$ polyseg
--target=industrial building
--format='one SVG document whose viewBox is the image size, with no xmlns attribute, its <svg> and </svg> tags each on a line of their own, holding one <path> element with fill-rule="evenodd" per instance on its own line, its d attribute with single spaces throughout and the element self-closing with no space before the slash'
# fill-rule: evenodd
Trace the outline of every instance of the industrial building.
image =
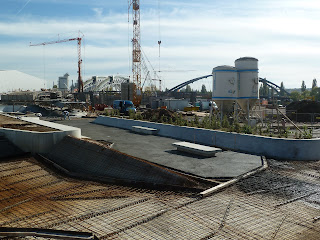
<svg viewBox="0 0 320 240">
<path fill-rule="evenodd" d="M 69 85 L 69 78 L 68 80 L 69 74 L 67 73 L 65 74 L 64 75 L 64 76 L 59 77 L 58 82 L 58 90 L 64 93 L 68 91 Z"/>
</svg>

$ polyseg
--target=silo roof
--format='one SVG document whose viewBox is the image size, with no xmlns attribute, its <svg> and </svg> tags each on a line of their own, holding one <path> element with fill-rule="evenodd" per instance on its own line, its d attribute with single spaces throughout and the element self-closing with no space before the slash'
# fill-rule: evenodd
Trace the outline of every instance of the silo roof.
<svg viewBox="0 0 320 240">
<path fill-rule="evenodd" d="M 242 57 L 237 59 L 234 61 L 243 60 L 254 60 L 258 61 L 258 59 L 253 57 Z"/>
<path fill-rule="evenodd" d="M 232 70 L 236 71 L 236 68 L 232 66 L 226 65 L 220 65 L 222 66 L 218 66 L 212 69 L 214 70 L 211 71 L 222 70 Z"/>
</svg>

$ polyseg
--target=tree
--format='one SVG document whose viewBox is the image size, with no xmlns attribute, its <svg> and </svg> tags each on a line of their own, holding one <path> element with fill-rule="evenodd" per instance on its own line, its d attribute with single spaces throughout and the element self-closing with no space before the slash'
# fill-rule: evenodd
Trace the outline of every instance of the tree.
<svg viewBox="0 0 320 240">
<path fill-rule="evenodd" d="M 318 101 L 320 96 L 319 93 L 320 95 L 320 89 L 317 87 L 313 87 L 310 92 L 310 97 L 311 95 L 312 99 Z"/>
<path fill-rule="evenodd" d="M 192 90 L 190 86 L 188 85 L 187 84 L 185 91 L 186 92 L 192 92 Z"/>
<path fill-rule="evenodd" d="M 264 90 L 263 85 L 260 85 L 259 91 L 259 95 L 262 96 L 264 96 Z"/>
<path fill-rule="evenodd" d="M 304 81 L 303 79 L 301 87 L 301 91 L 302 93 L 306 91 L 306 86 Z"/>
<path fill-rule="evenodd" d="M 312 89 L 316 88 L 317 86 L 317 81 L 314 77 L 312 84 Z"/>
<path fill-rule="evenodd" d="M 301 95 L 298 91 L 295 91 L 291 92 L 290 96 L 293 101 L 299 101 L 301 99 Z"/>
<path fill-rule="evenodd" d="M 285 95 L 284 86 L 283 82 L 281 82 L 280 89 L 280 96 L 284 96 Z"/>
<path fill-rule="evenodd" d="M 201 93 L 207 93 L 206 87 L 203 83 L 202 85 L 201 89 Z"/>
<path fill-rule="evenodd" d="M 260 95 L 264 96 L 268 96 L 269 94 L 269 88 L 267 84 L 266 83 L 262 83 L 264 84 L 260 87 L 261 90 Z"/>
<path fill-rule="evenodd" d="M 301 93 L 301 98 L 304 100 L 309 99 L 310 95 L 310 91 L 306 90 Z"/>
</svg>

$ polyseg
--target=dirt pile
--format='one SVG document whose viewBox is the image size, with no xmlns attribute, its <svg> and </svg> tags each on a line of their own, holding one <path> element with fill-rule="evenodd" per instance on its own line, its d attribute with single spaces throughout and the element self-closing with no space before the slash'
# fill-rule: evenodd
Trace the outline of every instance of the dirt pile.
<svg viewBox="0 0 320 240">
<path fill-rule="evenodd" d="M 320 113 L 320 102 L 318 101 L 312 101 L 305 100 L 301 101 L 298 101 L 290 103 L 287 107 L 287 110 L 292 111 L 296 111 L 299 113 Z"/>
<path fill-rule="evenodd" d="M 296 121 L 300 122 L 319 121 L 319 119 L 316 119 L 316 116 L 320 115 L 320 102 L 318 101 L 312 101 L 305 100 L 301 101 L 298 101 L 290 103 L 286 108 L 288 117 L 293 120 L 298 120 Z"/>
</svg>

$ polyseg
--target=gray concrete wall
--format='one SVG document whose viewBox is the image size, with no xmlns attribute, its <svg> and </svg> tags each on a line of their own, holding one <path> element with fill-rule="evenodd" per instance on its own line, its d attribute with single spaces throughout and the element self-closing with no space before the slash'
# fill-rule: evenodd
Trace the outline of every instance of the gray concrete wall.
<svg viewBox="0 0 320 240">
<path fill-rule="evenodd" d="M 49 132 L 40 132 L 21 130 L 4 128 L 0 128 L 0 133 L 3 133 L 6 137 L 9 140 L 25 152 L 38 153 L 43 153 L 41 154 L 47 153 L 51 150 L 53 146 L 62 140 L 65 136 L 69 135 L 77 138 L 81 138 L 81 129 L 77 128 L 49 122 L 43 121 L 36 118 L 22 118 L 22 120 L 49 127 L 57 129 L 57 131 Z"/>
<path fill-rule="evenodd" d="M 232 133 L 213 130 L 204 129 L 189 127 L 184 127 L 165 124 L 134 120 L 108 117 L 104 116 L 100 116 L 93 122 L 95 123 L 115 127 L 126 129 L 130 130 L 133 125 L 141 126 L 159 129 L 158 135 L 196 143 L 228 149 L 236 151 L 265 156 L 269 158 L 289 160 L 320 160 L 320 139 L 282 139 L 269 137 Z"/>
</svg>

